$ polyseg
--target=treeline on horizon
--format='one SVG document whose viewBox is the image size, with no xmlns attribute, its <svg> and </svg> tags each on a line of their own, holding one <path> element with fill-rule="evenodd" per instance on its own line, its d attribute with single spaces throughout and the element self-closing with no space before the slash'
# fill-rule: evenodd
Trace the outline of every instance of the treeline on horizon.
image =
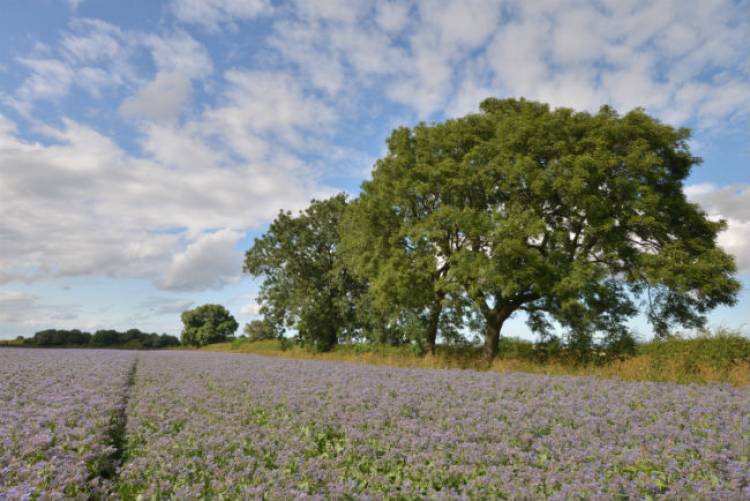
<svg viewBox="0 0 750 501">
<path fill-rule="evenodd" d="M 179 346 L 180 342 L 177 337 L 166 334 L 151 333 L 143 332 L 138 329 L 132 329 L 122 332 L 110 329 L 96 330 L 94 334 L 76 329 L 67 330 L 55 329 L 46 329 L 35 333 L 32 337 L 26 338 L 19 336 L 14 340 L 3 343 L 7 345 L 30 347 L 87 347 L 141 349 L 154 349 Z"/>
</svg>

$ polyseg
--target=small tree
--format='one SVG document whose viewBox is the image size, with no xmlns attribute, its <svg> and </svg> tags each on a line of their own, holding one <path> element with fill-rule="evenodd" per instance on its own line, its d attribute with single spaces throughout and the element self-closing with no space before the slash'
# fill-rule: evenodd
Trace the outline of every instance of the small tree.
<svg viewBox="0 0 750 501">
<path fill-rule="evenodd" d="M 342 339 L 354 337 L 362 330 L 356 316 L 356 304 L 364 289 L 362 283 L 355 280 L 343 264 L 338 249 L 340 220 L 347 205 L 346 196 L 341 194 L 322 201 L 313 200 L 309 207 L 295 217 L 289 212 L 280 212 L 263 237 L 255 239 L 253 246 L 246 252 L 244 271 L 255 277 L 264 276 L 258 297 L 264 319 L 272 324 L 275 331 L 282 333 L 288 328 L 296 329 L 299 343 L 320 351 L 328 351 Z"/>
<path fill-rule="evenodd" d="M 257 320 L 257 319 L 245 324 L 244 333 L 250 341 L 257 341 L 275 339 L 278 337 L 277 333 L 271 323 L 265 320 Z"/>
<path fill-rule="evenodd" d="M 237 321 L 223 306 L 215 304 L 206 304 L 182 313 L 181 317 L 184 327 L 181 335 L 183 344 L 193 346 L 204 346 L 208 344 L 225 341 L 229 337 L 233 336 L 238 327 Z"/>
</svg>

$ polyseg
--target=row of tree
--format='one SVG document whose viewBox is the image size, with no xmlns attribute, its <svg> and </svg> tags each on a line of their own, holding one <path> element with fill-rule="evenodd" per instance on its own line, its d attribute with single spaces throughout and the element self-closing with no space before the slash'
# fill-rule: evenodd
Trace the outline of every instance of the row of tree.
<svg viewBox="0 0 750 501">
<path fill-rule="evenodd" d="M 503 326 L 515 313 L 524 312 L 530 328 L 543 340 L 560 337 L 569 344 L 589 349 L 623 344 L 630 336 L 626 322 L 642 310 L 659 336 L 667 334 L 671 326 L 700 327 L 705 321 L 705 313 L 718 305 L 735 303 L 738 289 L 733 258 L 715 244 L 726 223 L 711 219 L 685 196 L 682 184 L 699 160 L 688 151 L 688 129 L 674 129 L 637 109 L 621 116 L 605 105 L 596 115 L 524 100 L 488 99 L 481 103 L 481 112 L 435 124 L 399 128 L 389 136 L 387 155 L 376 163 L 370 180 L 363 183 L 359 196 L 350 202 L 344 194 L 313 203 L 298 215 L 283 211 L 245 254 L 244 271 L 263 280 L 258 297 L 262 319 L 250 329 L 260 337 L 280 336 L 291 330 L 299 343 L 326 351 L 339 342 L 363 340 L 381 343 L 414 343 L 433 352 L 439 336 L 448 342 L 462 340 L 466 332 L 481 332 L 487 359 L 496 356 Z"/>
<path fill-rule="evenodd" d="M 114 330 L 99 330 L 93 333 L 86 332 L 75 329 L 71 330 L 48 329 L 37 332 L 29 338 L 18 337 L 17 341 L 22 342 L 24 346 L 57 347 L 69 346 L 122 347 L 137 349 L 151 349 L 177 346 L 181 343 L 177 337 L 164 334 L 142 332 L 136 328 L 121 332 Z"/>
</svg>

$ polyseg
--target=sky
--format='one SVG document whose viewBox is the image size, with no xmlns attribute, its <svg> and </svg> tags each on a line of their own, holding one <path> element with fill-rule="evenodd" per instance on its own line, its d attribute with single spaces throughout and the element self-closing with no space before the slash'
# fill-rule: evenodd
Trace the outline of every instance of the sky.
<svg viewBox="0 0 750 501">
<path fill-rule="evenodd" d="M 711 216 L 727 219 L 728 227 L 718 242 L 736 258 L 743 289 L 736 307 L 718 309 L 709 316 L 710 324 L 750 331 L 750 2 L 723 0 L 537 0 L 421 0 L 372 2 L 355 0 L 278 1 L 274 0 L 4 0 L 0 17 L 0 338 L 28 335 L 45 328 L 132 329 L 180 334 L 180 311 L 205 303 L 223 303 L 242 324 L 256 317 L 258 282 L 241 273 L 243 254 L 281 209 L 298 211 L 311 200 L 343 191 L 355 195 L 376 159 L 384 154 L 387 135 L 396 126 L 438 121 L 474 112 L 484 97 L 521 97 L 592 112 L 607 103 L 623 114 L 638 106 L 669 124 L 692 128 L 691 151 L 704 159 L 686 182 L 685 192 Z M 504 334 L 528 336 L 521 318 L 505 327 Z M 634 322 L 639 335 L 649 337 L 648 326 Z"/>
</svg>

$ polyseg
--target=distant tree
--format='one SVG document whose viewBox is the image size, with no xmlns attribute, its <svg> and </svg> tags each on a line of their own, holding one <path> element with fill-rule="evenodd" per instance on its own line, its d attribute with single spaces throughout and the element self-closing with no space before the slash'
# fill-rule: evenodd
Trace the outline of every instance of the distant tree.
<svg viewBox="0 0 750 501">
<path fill-rule="evenodd" d="M 181 318 L 184 325 L 182 333 L 182 343 L 191 346 L 204 346 L 208 344 L 225 341 L 228 338 L 233 336 L 238 327 L 238 324 L 235 319 L 223 306 L 215 304 L 206 304 L 182 313 Z"/>
<path fill-rule="evenodd" d="M 180 341 L 177 337 L 165 334 L 161 334 L 158 338 L 158 341 L 155 347 L 162 348 L 167 347 L 180 346 Z"/>
<path fill-rule="evenodd" d="M 263 340 L 276 339 L 278 335 L 272 324 L 265 320 L 258 320 L 256 319 L 244 325 L 244 335 L 251 341 L 258 341 Z"/>
<path fill-rule="evenodd" d="M 40 346 L 49 346 L 53 345 L 54 341 L 54 332 L 51 328 L 47 330 L 39 331 L 35 333 L 32 339 L 34 344 Z"/>
<path fill-rule="evenodd" d="M 77 329 L 76 329 L 72 331 L 71 330 L 68 339 L 68 344 L 80 345 L 83 346 L 89 344 L 92 336 L 89 332 L 83 332 Z"/>
<path fill-rule="evenodd" d="M 139 329 L 133 328 L 128 330 L 121 334 L 121 342 L 127 343 L 132 340 L 141 340 L 148 336 L 148 334 L 141 332 Z"/>
<path fill-rule="evenodd" d="M 41 346 L 79 346 L 88 344 L 91 338 L 91 334 L 83 332 L 77 329 L 71 330 L 48 329 L 35 333 L 30 344 Z"/>
<path fill-rule="evenodd" d="M 698 206 L 687 201 L 682 184 L 699 159 L 691 155 L 687 143 L 690 131 L 663 124 L 637 109 L 621 117 L 607 106 L 594 115 L 529 101 L 488 99 L 481 104 L 481 112 L 439 124 L 397 129 L 390 138 L 388 155 L 375 166 L 372 182 L 363 185 L 363 202 L 368 235 L 356 268 L 374 281 L 393 285 L 393 301 L 429 310 L 444 292 L 446 298 L 466 298 L 484 329 L 484 355 L 490 360 L 497 354 L 502 326 L 516 311 L 526 312 L 532 330 L 548 334 L 556 323 L 576 346 L 590 345 L 595 331 L 613 339 L 621 339 L 641 300 L 657 335 L 664 335 L 673 324 L 689 327 L 703 326 L 706 312 L 719 305 L 735 303 L 738 289 L 733 258 L 715 244 L 724 222 L 710 220 Z"/>
<path fill-rule="evenodd" d="M 356 304 L 364 288 L 362 284 L 354 279 L 343 264 L 337 249 L 339 238 L 339 223 L 347 203 L 345 195 L 341 194 L 323 201 L 313 200 L 309 207 L 297 216 L 281 211 L 262 238 L 257 238 L 245 255 L 244 271 L 256 277 L 264 277 L 259 296 L 263 318 L 272 325 L 274 330 L 281 333 L 290 328 L 295 329 L 300 343 L 322 351 L 328 350 L 342 339 L 356 336 L 361 327 L 356 318 Z"/>
<path fill-rule="evenodd" d="M 145 333 L 137 329 L 131 329 L 125 332 L 121 332 L 111 329 L 99 330 L 94 335 L 75 329 L 71 330 L 47 329 L 36 333 L 30 338 L 23 340 L 25 345 L 36 346 L 84 346 L 88 345 L 101 347 L 154 348 L 179 345 L 179 340 L 174 336 L 169 336 L 165 334 Z"/>
<path fill-rule="evenodd" d="M 121 333 L 115 330 L 109 329 L 102 329 L 104 330 L 99 330 L 94 333 L 91 339 L 90 344 L 94 346 L 102 347 L 115 346 L 113 345 L 123 344 L 122 339 Z"/>
</svg>

